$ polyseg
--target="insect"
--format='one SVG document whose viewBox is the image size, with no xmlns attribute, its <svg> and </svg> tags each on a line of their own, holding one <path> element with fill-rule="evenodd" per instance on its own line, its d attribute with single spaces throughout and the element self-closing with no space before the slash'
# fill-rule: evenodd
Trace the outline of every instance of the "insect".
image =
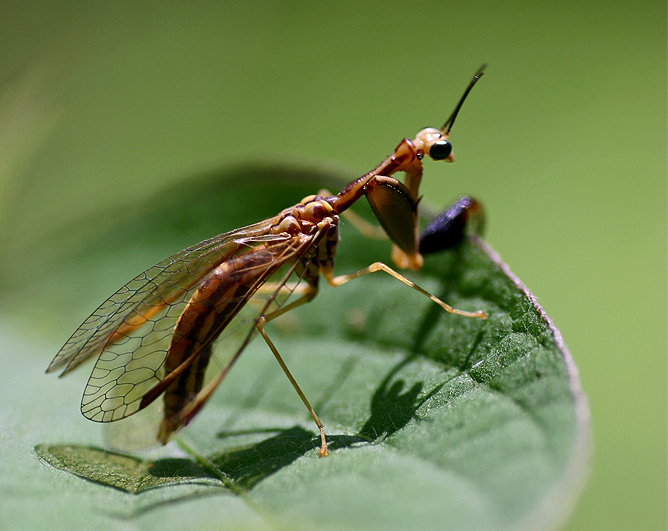
<svg viewBox="0 0 668 531">
<path fill-rule="evenodd" d="M 418 247 L 420 254 L 428 254 L 456 247 L 465 237 L 466 229 L 470 229 L 479 236 L 484 230 L 485 217 L 482 203 L 472 197 L 463 195 L 456 199 L 447 209 L 432 220 L 421 234 Z"/>
<path fill-rule="evenodd" d="M 382 271 L 434 301 L 447 312 L 468 317 L 485 318 L 486 313 L 456 310 L 380 261 L 353 273 L 335 276 L 333 270 L 338 241 L 339 216 L 363 196 L 367 198 L 378 221 L 392 242 L 392 260 L 401 268 L 418 269 L 423 263 L 418 247 L 417 203 L 424 155 L 434 160 L 454 161 L 451 142 L 447 138 L 465 99 L 483 73 L 484 65 L 476 73 L 448 120 L 440 129 L 428 128 L 419 131 L 414 140 L 403 139 L 386 159 L 373 170 L 351 182 L 336 195 L 325 192 L 303 198 L 301 202 L 264 221 L 207 239 L 167 258 L 135 277 L 111 296 L 74 332 L 49 365 L 47 373 L 62 369 L 62 377 L 90 358 L 98 357 L 82 396 L 81 411 L 90 421 L 114 422 L 140 411 L 162 396 L 162 419 L 156 438 L 165 445 L 172 434 L 193 420 L 257 331 L 264 339 L 317 425 L 320 436 L 320 456 L 328 454 L 324 427 L 263 327 L 267 323 L 316 297 L 320 275 L 334 288 L 369 273 Z M 392 176 L 398 172 L 406 173 L 404 184 Z"/>
</svg>

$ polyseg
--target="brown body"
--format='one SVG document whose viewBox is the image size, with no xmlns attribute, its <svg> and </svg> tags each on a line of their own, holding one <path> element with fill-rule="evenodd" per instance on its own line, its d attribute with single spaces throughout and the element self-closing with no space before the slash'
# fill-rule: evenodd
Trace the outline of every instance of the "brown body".
<svg viewBox="0 0 668 531">
<path fill-rule="evenodd" d="M 295 270 L 300 279 L 308 284 L 314 295 L 317 290 L 320 268 L 332 266 L 338 240 L 338 217 L 328 202 L 320 197 L 307 198 L 298 205 L 283 212 L 269 229 L 270 234 L 285 235 L 286 239 L 262 244 L 234 257 L 215 268 L 200 285 L 191 298 L 176 324 L 164 366 L 165 374 L 174 374 L 182 367 L 178 377 L 164 391 L 163 419 L 157 437 L 165 444 L 173 432 L 190 419 L 183 419 L 182 414 L 203 388 L 204 376 L 210 360 L 213 341 L 232 320 L 263 283 L 274 274 L 283 263 L 287 241 L 295 250 L 306 248 L 307 252 L 299 255 Z M 146 406 L 162 389 L 157 390 L 144 396 Z M 191 357 L 195 360 L 187 363 Z"/>
<path fill-rule="evenodd" d="M 404 139 L 378 167 L 347 185 L 339 194 L 310 196 L 270 219 L 211 238 L 171 256 L 134 278 L 103 303 L 76 331 L 48 366 L 47 373 L 63 367 L 62 376 L 93 356 L 99 356 L 82 397 L 81 412 L 89 419 L 102 422 L 116 421 L 138 412 L 163 395 L 163 416 L 157 438 L 165 444 L 172 433 L 188 423 L 196 415 L 242 353 L 255 330 L 262 335 L 318 426 L 321 440 L 320 456 L 328 454 L 323 426 L 264 330 L 265 323 L 310 300 L 317 294 L 319 276 L 323 276 L 332 287 L 366 274 L 381 270 L 433 300 L 448 312 L 484 319 L 485 313 L 457 311 L 379 261 L 351 274 L 334 277 L 333 268 L 337 245 L 339 216 L 365 195 L 382 227 L 393 243 L 392 259 L 399 268 L 419 269 L 423 260 L 418 251 L 418 224 L 417 209 L 423 157 L 453 162 L 448 135 L 462 102 L 483 71 L 479 70 L 453 113 L 440 130 L 428 128 L 419 132 L 414 140 Z M 229 353 L 213 370 L 211 360 L 218 355 L 217 346 L 225 345 Z M 393 177 L 398 171 L 407 174 L 404 184 Z M 287 303 L 291 294 L 300 296 Z M 240 314 L 249 309 L 250 317 Z M 230 330 L 241 330 L 235 337 Z"/>
</svg>

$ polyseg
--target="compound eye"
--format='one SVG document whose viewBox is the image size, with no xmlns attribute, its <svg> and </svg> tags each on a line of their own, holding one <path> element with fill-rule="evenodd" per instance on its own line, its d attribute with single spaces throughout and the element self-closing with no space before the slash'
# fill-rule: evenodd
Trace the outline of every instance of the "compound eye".
<svg viewBox="0 0 668 531">
<path fill-rule="evenodd" d="M 430 148 L 429 153 L 430 157 L 435 160 L 442 160 L 447 158 L 452 152 L 452 145 L 449 141 L 445 140 L 439 140 L 434 142 Z"/>
</svg>

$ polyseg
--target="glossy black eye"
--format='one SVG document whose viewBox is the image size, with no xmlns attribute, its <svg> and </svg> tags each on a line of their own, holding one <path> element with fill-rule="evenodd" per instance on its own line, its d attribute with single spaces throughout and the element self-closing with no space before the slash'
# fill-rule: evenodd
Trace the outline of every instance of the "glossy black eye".
<svg viewBox="0 0 668 531">
<path fill-rule="evenodd" d="M 452 150 L 452 146 L 450 142 L 446 140 L 438 140 L 432 144 L 429 153 L 430 157 L 435 160 L 442 160 L 447 158 L 451 154 Z"/>
</svg>

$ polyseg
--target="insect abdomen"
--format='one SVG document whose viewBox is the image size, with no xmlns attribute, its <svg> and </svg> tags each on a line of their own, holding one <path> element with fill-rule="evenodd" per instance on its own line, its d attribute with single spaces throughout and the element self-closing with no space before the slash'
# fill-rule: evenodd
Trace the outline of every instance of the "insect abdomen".
<svg viewBox="0 0 668 531">
<path fill-rule="evenodd" d="M 212 351 L 212 344 L 248 300 L 258 284 L 258 278 L 273 273 L 271 252 L 263 248 L 257 248 L 225 262 L 212 271 L 192 296 L 176 324 L 164 367 L 166 375 L 178 369 L 181 364 L 187 362 L 190 357 L 195 357 L 173 383 L 164 392 L 164 414 L 158 438 L 164 443 L 169 437 L 171 433 L 180 427 L 178 415 L 190 401 L 194 399 L 203 386 L 204 376 L 209 363 Z"/>
</svg>

